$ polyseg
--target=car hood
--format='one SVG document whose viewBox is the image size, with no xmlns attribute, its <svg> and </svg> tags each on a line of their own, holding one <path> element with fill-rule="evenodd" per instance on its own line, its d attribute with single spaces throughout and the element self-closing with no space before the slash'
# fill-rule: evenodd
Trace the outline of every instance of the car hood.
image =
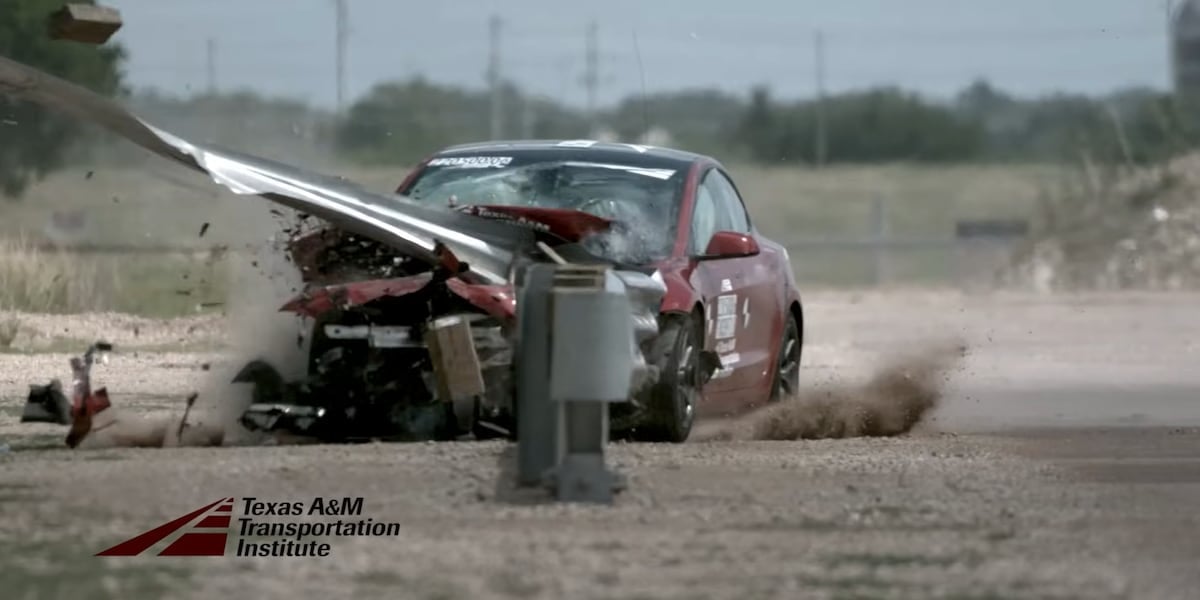
<svg viewBox="0 0 1200 600">
<path fill-rule="evenodd" d="M 448 208 L 431 207 L 431 209 L 464 214 L 476 219 L 483 219 L 527 230 L 523 235 L 530 235 L 553 246 L 565 244 L 574 245 L 593 234 L 608 230 L 614 224 L 611 220 L 578 210 L 537 207 L 496 205 L 469 205 L 452 210 Z M 307 283 L 334 283 L 323 279 L 323 275 L 328 269 L 329 251 L 353 242 L 334 228 L 324 227 L 293 237 L 286 246 L 290 259 L 301 271 Z M 411 256 L 405 249 L 393 247 L 389 255 Z M 335 251 L 335 259 L 346 259 Z M 497 280 L 477 283 L 497 284 Z M 373 279 L 377 277 L 359 277 L 352 278 Z"/>
</svg>

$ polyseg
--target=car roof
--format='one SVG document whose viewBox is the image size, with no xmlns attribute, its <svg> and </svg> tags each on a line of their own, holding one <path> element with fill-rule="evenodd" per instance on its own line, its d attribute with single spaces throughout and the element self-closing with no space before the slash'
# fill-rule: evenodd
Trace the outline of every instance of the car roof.
<svg viewBox="0 0 1200 600">
<path fill-rule="evenodd" d="M 440 151 L 434 157 L 471 156 L 513 156 L 528 160 L 576 160 L 630 165 L 634 167 L 684 169 L 701 160 L 712 160 L 705 156 L 680 150 L 645 145 L 589 140 L 513 140 L 509 141 L 492 141 L 454 145 Z"/>
</svg>

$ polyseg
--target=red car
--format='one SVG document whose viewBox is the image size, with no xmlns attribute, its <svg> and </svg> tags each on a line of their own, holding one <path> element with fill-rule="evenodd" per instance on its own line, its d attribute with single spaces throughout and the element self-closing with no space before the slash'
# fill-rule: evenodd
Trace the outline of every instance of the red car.
<svg viewBox="0 0 1200 600">
<path fill-rule="evenodd" d="M 612 428 L 649 440 L 685 441 L 698 413 L 732 414 L 780 398 L 796 389 L 804 324 L 802 308 L 785 249 L 761 236 L 752 224 L 738 190 L 721 165 L 711 158 L 674 150 L 585 140 L 498 142 L 451 147 L 425 160 L 399 187 L 400 196 L 370 192 L 343 179 L 319 175 L 281 163 L 187 141 L 130 114 L 106 98 L 27 66 L 0 56 L 0 93 L 95 123 L 178 165 L 198 171 L 238 195 L 255 196 L 321 220 L 319 232 L 296 237 L 291 256 L 311 286 L 284 308 L 312 318 L 307 377 L 288 383 L 265 361 L 251 361 L 234 380 L 254 383 L 255 401 L 240 419 L 249 429 L 298 433 L 329 441 L 450 437 L 472 432 L 479 436 L 513 434 L 512 336 L 515 312 L 514 281 L 529 261 L 558 259 L 605 264 L 666 291 L 654 324 L 651 307 L 638 300 L 636 330 L 651 332 L 639 350 L 652 376 L 637 378 L 628 402 L 614 404 Z M 448 380 L 436 377 L 423 335 L 448 315 L 468 320 L 479 364 L 468 373 L 483 393 L 447 394 L 458 402 L 439 402 L 434 390 Z"/>
<path fill-rule="evenodd" d="M 659 334 L 642 352 L 662 375 L 627 404 L 614 405 L 613 428 L 645 440 L 683 442 L 698 415 L 728 415 L 770 402 L 792 393 L 797 388 L 804 322 L 802 307 L 786 249 L 759 234 L 729 173 L 715 159 L 682 151 L 636 145 L 578 140 L 494 142 L 454 146 L 425 159 L 395 190 L 416 203 L 527 226 L 563 247 L 573 244 L 625 268 L 656 272 L 668 289 L 660 307 Z M 403 326 L 447 314 L 470 314 L 488 391 L 464 420 L 478 436 L 513 432 L 510 356 L 506 339 L 516 311 L 512 286 L 481 284 L 429 273 L 426 264 L 413 264 L 412 274 L 388 251 L 367 240 L 329 228 L 296 240 L 291 252 L 313 286 L 283 308 L 314 319 L 310 367 L 324 386 L 385 409 L 373 411 L 372 423 L 407 423 L 415 429 L 420 410 L 397 417 L 396 408 L 428 405 L 429 397 L 381 401 L 428 388 L 427 353 L 418 336 L 381 328 L 382 321 Z M 241 381 L 263 381 L 251 368 Z M 375 376 L 370 390 L 356 383 Z"/>
</svg>

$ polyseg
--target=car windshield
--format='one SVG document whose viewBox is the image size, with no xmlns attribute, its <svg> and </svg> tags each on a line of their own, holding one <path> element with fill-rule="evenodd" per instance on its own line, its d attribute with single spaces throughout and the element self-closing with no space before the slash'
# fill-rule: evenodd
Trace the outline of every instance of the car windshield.
<svg viewBox="0 0 1200 600">
<path fill-rule="evenodd" d="M 453 207 L 471 205 L 492 205 L 575 210 L 615 221 L 609 232 L 588 238 L 583 244 L 598 254 L 625 263 L 645 263 L 669 254 L 678 221 L 683 172 L 678 170 L 646 168 L 622 164 L 578 161 L 549 161 L 514 163 L 507 157 L 480 157 L 476 160 L 447 157 L 432 160 L 408 189 L 407 196 L 417 202 Z"/>
</svg>

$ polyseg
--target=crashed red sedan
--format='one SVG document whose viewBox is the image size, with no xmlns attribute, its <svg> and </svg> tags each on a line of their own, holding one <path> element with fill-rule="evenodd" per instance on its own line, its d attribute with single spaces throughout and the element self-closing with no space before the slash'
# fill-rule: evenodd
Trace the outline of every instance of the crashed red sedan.
<svg viewBox="0 0 1200 600">
<path fill-rule="evenodd" d="M 613 429 L 647 441 L 686 441 L 697 415 L 736 413 L 793 393 L 798 383 L 804 318 L 786 249 L 759 234 L 729 173 L 713 158 L 671 149 L 585 140 L 491 142 L 450 147 L 424 160 L 395 191 L 415 203 L 524 226 L 538 233 L 549 253 L 575 247 L 620 267 L 649 273 L 666 285 L 656 336 L 641 351 L 659 375 L 624 404 L 613 406 Z M 399 256 L 394 249 L 329 226 L 295 239 L 289 251 L 311 286 L 283 308 L 312 319 L 309 377 L 302 385 L 283 383 L 267 363 L 249 364 L 237 380 L 257 384 L 260 406 L 274 406 L 273 413 L 242 418 L 248 427 L 311 434 L 320 422 L 315 411 L 283 415 L 279 404 L 356 406 L 354 421 L 323 429 L 354 437 L 410 437 L 436 430 L 458 436 L 467 427 L 478 437 L 514 434 L 510 343 L 516 303 L 512 281 L 500 285 L 465 281 L 443 266 L 430 270 L 428 262 Z M 421 323 L 448 315 L 468 316 L 487 391 L 449 420 L 437 413 L 427 349 L 419 333 Z M 442 262 L 458 260 L 447 251 Z"/>
<path fill-rule="evenodd" d="M 644 439 L 677 442 L 686 440 L 699 413 L 735 413 L 780 398 L 796 389 L 804 326 L 802 307 L 785 249 L 758 234 L 726 169 L 709 157 L 668 149 L 585 140 L 496 142 L 451 147 L 427 159 L 391 194 L 380 194 L 350 182 L 260 157 L 190 141 L 158 127 L 85 88 L 0 55 L 0 93 L 94 123 L 178 165 L 201 173 L 236 195 L 259 198 L 318 221 L 315 232 L 295 238 L 289 252 L 309 286 L 284 308 L 311 318 L 307 376 L 287 382 L 266 360 L 250 361 L 234 380 L 252 384 L 253 401 L 239 419 L 248 430 L 297 434 L 324 441 L 441 439 L 516 435 L 514 394 L 515 294 L 534 263 L 567 263 L 575 270 L 597 265 L 622 281 L 629 298 L 636 355 L 628 402 L 612 404 L 611 431 Z M 62 421 L 60 401 L 44 413 Z M 446 356 L 468 356 L 459 369 Z"/>
</svg>

